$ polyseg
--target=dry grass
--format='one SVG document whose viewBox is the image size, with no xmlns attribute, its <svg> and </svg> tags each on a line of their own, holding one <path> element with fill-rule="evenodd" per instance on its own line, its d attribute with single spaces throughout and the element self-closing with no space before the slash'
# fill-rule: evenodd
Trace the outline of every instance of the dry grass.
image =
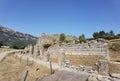
<svg viewBox="0 0 120 81">
<path fill-rule="evenodd" d="M 110 40 L 109 43 L 109 44 L 112 43 L 120 43 L 120 39 L 112 39 L 114 40 Z"/>
<path fill-rule="evenodd" d="M 96 65 L 94 64 L 96 64 L 98 60 L 106 60 L 104 56 L 96 55 L 66 55 L 66 59 L 69 60 L 70 60 L 71 65 L 80 66 L 78 65 L 91 66 L 94 68 L 92 69 L 96 69 Z M 56 57 L 51 57 L 50 60 L 55 63 L 58 63 L 58 57 L 54 58 Z"/>
<path fill-rule="evenodd" d="M 0 48 L 0 53 L 6 51 L 6 49 L 4 48 Z"/>
<path fill-rule="evenodd" d="M 50 57 L 50 61 L 56 63 L 58 63 L 58 57 Z"/>
<path fill-rule="evenodd" d="M 0 81 L 20 81 L 22 78 L 25 71 L 25 64 L 24 63 L 22 64 L 15 58 L 11 55 L 10 55 L 6 57 L 5 58 L 1 63 L 0 61 L 0 67 L 1 65 L 0 70 Z"/>
<path fill-rule="evenodd" d="M 74 55 L 70 56 L 72 55 L 67 55 L 66 58 L 70 60 L 72 64 L 73 64 L 77 66 L 79 65 L 92 66 L 94 70 L 97 70 L 97 68 L 95 64 L 96 62 L 97 64 L 97 61 L 102 59 L 105 60 L 105 57 L 96 55 L 88 55 L 90 56 L 80 55 L 82 56 L 76 55 L 77 56 Z M 120 64 L 116 64 L 110 63 L 109 65 L 110 71 L 108 72 L 113 73 L 120 73 Z"/>
<path fill-rule="evenodd" d="M 120 49 L 119 51 L 115 51 L 109 50 L 110 52 L 110 60 L 113 61 L 120 61 Z"/>
<path fill-rule="evenodd" d="M 110 63 L 109 65 L 110 69 L 110 73 L 120 73 L 120 64 L 116 64 Z"/>
<path fill-rule="evenodd" d="M 98 60 L 106 60 L 104 56 L 94 55 L 68 55 L 67 54 L 66 59 L 70 60 L 71 64 L 77 66 L 81 65 L 88 66 L 92 66 L 94 70 L 95 68 L 96 70 L 96 65 L 94 64 L 96 64 Z"/>
<path fill-rule="evenodd" d="M 49 75 L 50 73 L 48 68 L 42 65 L 37 64 L 35 63 L 31 63 L 29 69 L 28 79 L 26 80 L 31 81 L 35 81 L 40 78 L 42 78 Z"/>
<path fill-rule="evenodd" d="M 115 61 L 120 60 L 120 50 L 114 51 L 111 49 L 109 49 L 110 53 L 109 51 L 110 55 L 110 59 L 111 61 Z M 120 39 L 113 39 L 115 40 L 110 40 L 108 43 L 109 48 L 113 45 L 111 44 L 116 44 L 120 45 Z"/>
<path fill-rule="evenodd" d="M 111 49 L 109 49 L 110 56 L 110 60 L 113 61 L 120 61 L 120 50 L 116 51 L 114 51 Z M 120 73 L 120 64 L 115 64 L 111 63 L 109 64 L 110 68 L 110 73 Z M 116 44 L 120 45 L 120 39 L 113 39 L 115 40 L 111 40 L 108 42 L 108 46 L 111 47 L 112 44 Z"/>
<path fill-rule="evenodd" d="M 11 50 L 15 50 L 14 49 L 10 49 L 4 48 L 0 48 L 0 53 Z"/>
<path fill-rule="evenodd" d="M 22 81 L 25 75 L 27 69 L 26 64 L 27 64 L 25 60 L 22 60 L 20 63 L 20 59 L 19 59 L 12 54 L 11 54 L 7 56 L 4 60 L 0 62 L 0 81 Z M 29 70 L 28 74 L 27 81 L 36 81 L 36 79 L 41 78 L 45 76 L 49 75 L 49 69 L 47 67 L 31 62 L 29 62 Z"/>
</svg>

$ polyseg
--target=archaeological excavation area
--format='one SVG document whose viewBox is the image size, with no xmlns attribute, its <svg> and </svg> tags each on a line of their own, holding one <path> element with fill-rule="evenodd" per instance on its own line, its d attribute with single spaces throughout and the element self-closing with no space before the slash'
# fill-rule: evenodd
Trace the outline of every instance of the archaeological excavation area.
<svg viewBox="0 0 120 81">
<path fill-rule="evenodd" d="M 108 42 L 105 40 L 104 39 L 92 40 L 85 43 L 78 43 L 76 44 L 74 40 L 76 39 L 72 38 L 69 37 L 65 39 L 70 40 L 72 40 L 68 43 L 63 43 L 59 42 L 59 35 L 47 35 L 44 33 L 43 33 L 37 42 L 37 44 L 35 45 L 28 45 L 24 50 L 20 50 L 16 51 L 15 55 L 22 59 L 35 62 L 43 65 L 48 67 L 51 70 L 50 63 L 52 67 L 52 72 L 50 77 L 48 76 L 46 77 L 50 80 L 47 81 L 55 81 L 58 79 L 53 80 L 49 78 L 56 77 L 57 77 L 63 74 L 64 75 L 65 73 L 65 76 L 61 76 L 61 80 L 60 78 L 58 81 L 62 80 L 62 77 L 65 78 L 65 81 L 77 81 L 81 78 L 74 80 L 76 79 L 72 79 L 72 78 L 67 80 L 66 76 L 67 77 L 72 77 L 72 74 L 71 73 L 83 76 L 84 74 L 84 80 L 80 80 L 83 81 L 119 81 L 120 79 L 120 70 L 120 65 L 118 61 L 118 63 L 114 62 L 111 61 L 111 56 L 110 58 L 109 51 Z M 46 79 L 42 78 L 44 79 L 37 80 L 40 81 L 46 81 Z M 56 70 L 58 71 L 58 74 L 55 74 L 57 73 L 53 71 Z M 66 72 L 61 72 L 61 71 L 65 71 Z"/>
</svg>

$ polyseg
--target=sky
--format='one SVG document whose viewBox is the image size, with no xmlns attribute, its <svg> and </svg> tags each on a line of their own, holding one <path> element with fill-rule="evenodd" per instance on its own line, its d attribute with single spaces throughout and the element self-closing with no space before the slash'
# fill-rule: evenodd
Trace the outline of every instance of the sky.
<svg viewBox="0 0 120 81">
<path fill-rule="evenodd" d="M 0 24 L 4 26 L 20 32 L 32 34 L 32 35 L 37 36 L 39 37 L 43 32 L 47 34 L 57 34 L 64 33 L 68 35 L 73 35 L 78 36 L 82 34 L 85 34 L 86 38 L 89 38 L 93 36 L 91 35 L 95 32 L 103 30 L 106 32 L 108 32 L 111 30 L 113 30 L 115 34 L 120 33 L 120 0 L 0 0 Z"/>
</svg>

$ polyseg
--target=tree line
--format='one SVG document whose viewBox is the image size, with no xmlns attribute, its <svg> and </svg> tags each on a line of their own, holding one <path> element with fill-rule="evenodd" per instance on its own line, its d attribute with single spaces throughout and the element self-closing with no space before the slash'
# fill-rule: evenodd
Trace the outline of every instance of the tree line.
<svg viewBox="0 0 120 81">
<path fill-rule="evenodd" d="M 99 38 L 102 38 L 107 40 L 116 39 L 120 38 L 120 34 L 115 34 L 113 30 L 111 30 L 108 32 L 106 32 L 102 30 L 103 31 L 94 32 L 93 34 L 93 38 L 88 38 L 88 40 L 85 36 L 85 34 L 81 34 L 78 38 L 80 40 L 77 41 L 76 39 L 75 42 L 80 43 L 84 42 L 84 43 L 88 41 L 89 40 L 95 39 L 95 40 Z M 66 39 L 66 35 L 63 33 L 61 33 L 60 36 L 59 40 L 61 41 L 59 42 L 66 42 L 67 43 L 71 41 L 67 40 Z"/>
<path fill-rule="evenodd" d="M 59 39 L 61 43 L 64 42 L 68 43 L 72 41 L 68 40 L 66 40 L 66 36 L 63 32 L 62 34 L 61 32 L 60 37 Z M 79 41 L 77 40 L 74 41 L 78 43 L 86 42 L 86 38 L 84 34 L 83 34 L 79 36 Z"/>
<path fill-rule="evenodd" d="M 94 39 L 103 38 L 107 40 L 116 39 L 120 38 L 120 34 L 115 34 L 113 30 L 111 30 L 108 32 L 106 32 L 102 30 L 103 31 L 95 32 L 93 33 L 93 37 Z"/>
</svg>

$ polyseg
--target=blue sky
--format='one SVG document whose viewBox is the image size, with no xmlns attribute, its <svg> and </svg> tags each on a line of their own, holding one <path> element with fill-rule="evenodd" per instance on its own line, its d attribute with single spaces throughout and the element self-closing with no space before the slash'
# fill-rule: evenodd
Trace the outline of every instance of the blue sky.
<svg viewBox="0 0 120 81">
<path fill-rule="evenodd" d="M 36 36 L 40 36 L 42 32 L 44 32 L 48 34 L 54 34 L 59 33 L 57 34 L 63 33 L 71 35 L 79 36 L 80 35 L 83 33 L 87 37 L 92 37 L 93 32 L 103 30 L 107 32 L 108 32 L 111 30 L 112 30 L 116 33 L 120 33 L 120 0 L 0 0 L 0 24 L 4 26 L 8 27 L 17 31 L 23 32 L 24 33 L 28 33 Z"/>
</svg>

